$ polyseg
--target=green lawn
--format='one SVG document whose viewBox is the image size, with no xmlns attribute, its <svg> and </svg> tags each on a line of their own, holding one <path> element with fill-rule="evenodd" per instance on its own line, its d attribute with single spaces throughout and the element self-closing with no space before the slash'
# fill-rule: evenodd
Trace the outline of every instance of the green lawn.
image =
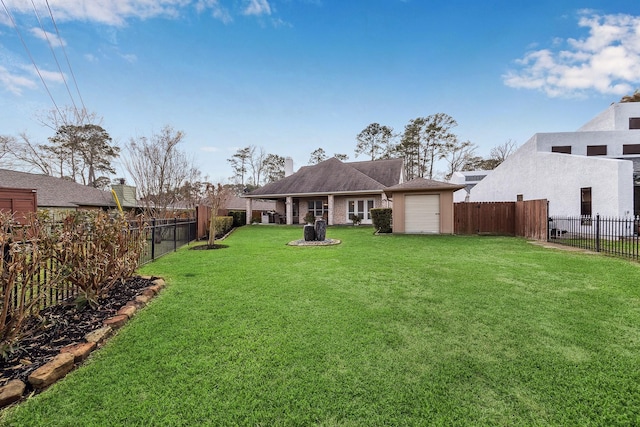
<svg viewBox="0 0 640 427">
<path fill-rule="evenodd" d="M 43 393 L 10 410 L 0 418 L 4 425 L 57 426 L 172 426 L 229 425 L 250 426 L 577 425 L 640 425 L 640 264 L 603 256 L 541 248 L 517 238 L 441 236 L 374 236 L 368 227 L 329 228 L 327 236 L 343 240 L 341 245 L 326 247 L 288 247 L 285 243 L 302 237 L 302 228 L 253 226 L 240 228 L 225 243 L 229 248 L 212 251 L 179 251 L 144 267 L 141 273 L 165 276 L 169 287 L 83 366 Z"/>
</svg>

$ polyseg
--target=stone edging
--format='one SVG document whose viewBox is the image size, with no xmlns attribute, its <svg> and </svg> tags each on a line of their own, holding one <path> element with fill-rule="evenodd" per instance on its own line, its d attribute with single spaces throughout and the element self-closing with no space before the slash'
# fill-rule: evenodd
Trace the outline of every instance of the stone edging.
<svg viewBox="0 0 640 427">
<path fill-rule="evenodd" d="M 99 347 L 112 335 L 114 331 L 120 328 L 166 286 L 165 281 L 161 278 L 153 280 L 153 285 L 143 289 L 141 293 L 118 310 L 116 315 L 103 321 L 103 326 L 85 335 L 84 342 L 68 345 L 61 349 L 59 354 L 48 362 L 31 373 L 28 377 L 28 381 L 34 389 L 41 390 L 56 382 L 84 361 L 92 351 Z M 4 407 L 21 399 L 26 389 L 26 384 L 17 378 L 0 387 L 0 408 Z M 141 278 L 149 280 L 151 276 L 141 276 Z"/>
</svg>

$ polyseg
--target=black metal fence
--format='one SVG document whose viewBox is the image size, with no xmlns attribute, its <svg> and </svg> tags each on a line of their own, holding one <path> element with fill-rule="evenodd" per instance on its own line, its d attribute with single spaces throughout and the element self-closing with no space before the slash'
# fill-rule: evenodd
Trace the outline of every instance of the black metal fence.
<svg viewBox="0 0 640 427">
<path fill-rule="evenodd" d="M 609 217 L 595 216 L 564 217 L 554 216 L 549 218 L 549 232 L 548 241 L 579 248 L 638 260 L 640 256 L 640 240 L 639 235 L 640 217 L 627 217 L 623 218 Z"/>
<path fill-rule="evenodd" d="M 145 223 L 143 230 L 140 230 L 137 222 L 131 224 L 131 230 L 145 233 L 147 245 L 140 259 L 140 265 L 148 263 L 168 253 L 176 251 L 180 247 L 184 246 L 197 239 L 197 218 L 191 218 L 185 219 L 177 218 L 172 219 L 151 219 Z"/>
</svg>

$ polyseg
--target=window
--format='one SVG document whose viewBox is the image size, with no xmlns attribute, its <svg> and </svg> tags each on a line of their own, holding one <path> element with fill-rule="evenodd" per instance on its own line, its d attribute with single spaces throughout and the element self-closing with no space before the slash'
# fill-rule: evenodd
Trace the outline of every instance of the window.
<svg viewBox="0 0 640 427">
<path fill-rule="evenodd" d="M 640 129 L 640 118 L 629 118 L 629 128 L 630 130 L 635 129 Z"/>
<path fill-rule="evenodd" d="M 474 181 L 479 181 L 483 179 L 486 175 L 467 175 L 469 176 L 465 176 L 465 182 Z"/>
<path fill-rule="evenodd" d="M 315 217 L 323 217 L 324 213 L 328 213 L 328 205 L 322 200 L 314 200 L 308 202 L 308 211 L 313 213 Z"/>
<path fill-rule="evenodd" d="M 581 188 L 581 215 L 583 218 L 583 222 L 582 220 L 583 225 L 590 225 L 591 218 L 592 212 L 592 190 L 590 186 L 585 188 Z"/>
<path fill-rule="evenodd" d="M 640 144 L 624 144 L 623 147 L 623 155 L 634 154 L 640 154 Z"/>
<path fill-rule="evenodd" d="M 523 194 L 517 194 L 517 199 L 515 199 L 519 202 L 523 201 Z"/>
<path fill-rule="evenodd" d="M 556 153 L 571 154 L 571 146 L 552 146 L 552 152 Z"/>
<path fill-rule="evenodd" d="M 370 210 L 374 208 L 374 199 L 365 199 L 363 200 L 349 200 L 347 204 L 347 219 L 351 220 L 352 216 L 357 215 L 361 217 L 362 223 L 371 223 L 371 215 Z"/>
<path fill-rule="evenodd" d="M 607 155 L 607 146 L 605 145 L 588 145 L 587 148 L 587 156 L 594 156 Z"/>
</svg>

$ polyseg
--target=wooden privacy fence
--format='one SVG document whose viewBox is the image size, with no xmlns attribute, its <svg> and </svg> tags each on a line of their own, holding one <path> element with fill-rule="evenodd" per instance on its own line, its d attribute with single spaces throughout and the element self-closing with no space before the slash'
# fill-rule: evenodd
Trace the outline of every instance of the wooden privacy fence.
<svg viewBox="0 0 640 427">
<path fill-rule="evenodd" d="M 511 202 L 467 202 L 454 204 L 454 234 L 479 234 L 508 235 L 537 240 L 546 240 L 548 233 L 548 204 L 547 199 L 537 200 Z"/>
</svg>

